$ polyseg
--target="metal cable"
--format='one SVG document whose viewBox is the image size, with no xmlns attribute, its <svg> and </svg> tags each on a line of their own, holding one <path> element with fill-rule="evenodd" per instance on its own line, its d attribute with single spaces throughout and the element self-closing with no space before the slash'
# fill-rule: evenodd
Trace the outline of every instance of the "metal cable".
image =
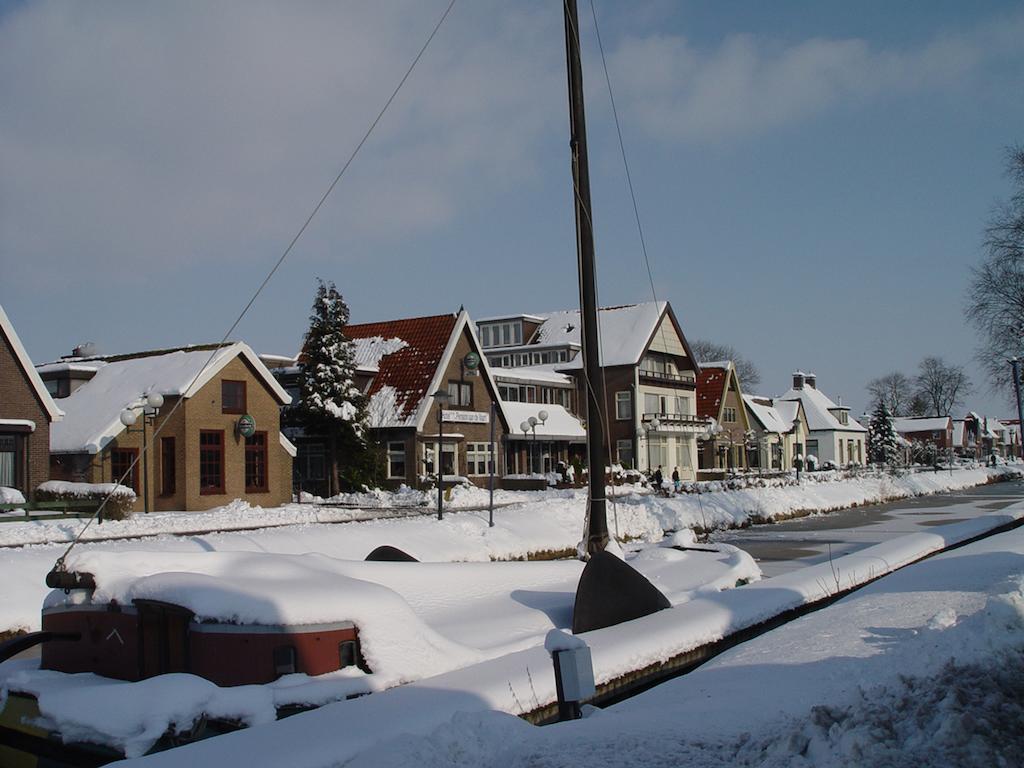
<svg viewBox="0 0 1024 768">
<path fill-rule="evenodd" d="M 400 80 L 342 167 L 264 279 L 224 335 L 202 367 L 154 432 L 153 437 L 154 441 L 168 421 L 181 405 L 192 388 L 222 349 L 226 341 L 238 326 L 323 206 L 379 123 L 406 82 L 453 8 L 456 0 L 451 0 Z M 65 559 L 94 521 L 99 517 L 116 490 L 115 485 L 102 501 L 100 505 L 55 563 L 55 570 L 64 570 Z M 118 480 L 116 484 L 120 485 L 130 476 L 142 457 L 141 451 Z"/>
</svg>

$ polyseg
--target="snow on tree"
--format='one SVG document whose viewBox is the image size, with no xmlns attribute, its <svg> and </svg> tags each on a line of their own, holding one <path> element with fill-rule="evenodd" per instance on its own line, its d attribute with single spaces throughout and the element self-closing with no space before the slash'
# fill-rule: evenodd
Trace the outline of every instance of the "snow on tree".
<svg viewBox="0 0 1024 768">
<path fill-rule="evenodd" d="M 320 281 L 304 344 L 305 363 L 301 381 L 302 401 L 305 408 L 321 417 L 351 423 L 356 432 L 360 433 L 363 412 L 365 408 L 365 398 L 354 382 L 355 367 L 353 342 L 344 335 L 349 318 L 349 310 L 334 284 Z"/>
<path fill-rule="evenodd" d="M 893 424 L 893 418 L 884 400 L 879 400 L 873 411 L 868 430 L 868 454 L 872 462 L 889 465 L 895 464 L 899 454 L 899 440 Z"/>
<path fill-rule="evenodd" d="M 366 414 L 366 398 L 355 384 L 355 350 L 353 342 L 344 334 L 349 318 L 348 307 L 332 282 L 325 283 L 320 279 L 303 348 L 303 369 L 300 381 L 301 398 L 300 411 L 309 433 L 325 437 L 331 469 L 331 494 L 339 492 L 343 476 L 349 486 L 368 480 L 366 470 L 374 464 L 368 458 L 369 449 L 364 438 L 364 425 Z"/>
</svg>

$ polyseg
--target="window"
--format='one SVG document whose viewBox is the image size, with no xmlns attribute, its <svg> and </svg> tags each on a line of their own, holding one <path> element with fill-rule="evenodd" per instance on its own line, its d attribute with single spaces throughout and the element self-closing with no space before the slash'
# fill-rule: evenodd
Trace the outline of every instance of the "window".
<svg viewBox="0 0 1024 768">
<path fill-rule="evenodd" d="M 656 394 L 644 393 L 644 414 L 659 414 L 664 412 L 661 406 L 661 398 Z"/>
<path fill-rule="evenodd" d="M 455 381 L 448 381 L 449 406 L 472 406 L 472 386 L 467 383 Z"/>
<path fill-rule="evenodd" d="M 138 476 L 138 463 L 133 468 L 132 463 L 138 454 L 138 449 L 130 448 L 121 448 L 117 449 L 112 449 L 110 455 L 111 461 L 112 482 L 121 482 L 127 485 L 137 492 L 139 491 Z M 129 471 L 132 466 L 130 476 L 126 480 L 122 482 L 121 479 Z"/>
<path fill-rule="evenodd" d="M 445 444 L 443 447 L 443 474 L 447 476 L 455 474 L 455 468 L 457 465 L 456 446 L 451 444 Z M 424 470 L 426 474 L 435 474 L 434 460 L 436 444 L 424 444 Z"/>
<path fill-rule="evenodd" d="M 633 444 L 631 439 L 621 439 L 616 441 L 616 451 L 617 463 L 628 470 L 634 468 Z"/>
<path fill-rule="evenodd" d="M 224 430 L 201 430 L 200 435 L 200 461 L 199 471 L 200 495 L 219 494 L 224 493 Z"/>
<path fill-rule="evenodd" d="M 346 640 L 339 643 L 339 668 L 343 668 L 351 666 L 356 666 L 359 662 L 359 655 L 356 641 L 352 640 Z"/>
<path fill-rule="evenodd" d="M 498 384 L 499 398 L 504 401 L 511 402 L 518 402 L 519 398 L 519 390 L 518 386 Z"/>
<path fill-rule="evenodd" d="M 628 420 L 632 418 L 632 395 L 630 391 L 621 391 L 615 393 L 616 411 L 616 420 Z"/>
<path fill-rule="evenodd" d="M 725 407 L 723 410 L 723 421 L 726 423 L 735 423 L 737 419 L 736 408 L 734 407 Z"/>
<path fill-rule="evenodd" d="M 471 476 L 481 476 L 490 474 L 491 469 L 490 454 L 490 443 L 484 442 L 479 443 L 468 443 L 466 447 L 467 467 L 467 474 Z"/>
<path fill-rule="evenodd" d="M 666 436 L 652 435 L 648 435 L 648 447 L 650 464 L 649 469 L 654 469 L 660 466 L 664 469 L 669 463 L 669 441 Z"/>
<path fill-rule="evenodd" d="M 246 384 L 244 381 L 222 380 L 221 384 L 222 404 L 222 413 L 243 414 L 246 412 Z"/>
<path fill-rule="evenodd" d="M 160 457 L 161 477 L 161 495 L 168 496 L 175 494 L 176 486 L 175 437 L 161 437 L 161 453 Z"/>
<path fill-rule="evenodd" d="M 20 465 L 19 457 L 21 452 L 19 451 L 21 439 L 19 435 L 0 435 L 0 487 L 22 488 L 19 469 Z"/>
<path fill-rule="evenodd" d="M 275 675 L 279 677 L 283 675 L 296 673 L 298 671 L 296 650 L 294 646 L 277 646 L 272 652 L 272 659 Z"/>
<path fill-rule="evenodd" d="M 268 461 L 267 432 L 263 431 L 254 433 L 251 437 L 245 438 L 245 484 L 247 493 L 264 492 L 269 491 L 268 474 Z"/>
<path fill-rule="evenodd" d="M 293 465 L 293 471 L 301 485 L 305 481 L 323 481 L 326 477 L 325 449 L 323 444 L 317 443 L 303 443 L 298 444 L 298 454 Z"/>
<path fill-rule="evenodd" d="M 406 479 L 406 449 L 405 442 L 388 442 L 388 478 Z"/>
<path fill-rule="evenodd" d="M 848 424 L 848 413 L 844 411 L 840 411 L 838 415 L 838 419 L 841 424 L 846 425 Z"/>
<path fill-rule="evenodd" d="M 692 457 L 688 441 L 684 439 L 679 439 L 676 443 L 676 455 L 675 466 L 679 467 L 681 470 L 692 469 Z"/>
<path fill-rule="evenodd" d="M 807 454 L 810 455 L 818 456 L 819 449 L 818 440 L 814 439 L 815 440 L 807 440 Z"/>
</svg>

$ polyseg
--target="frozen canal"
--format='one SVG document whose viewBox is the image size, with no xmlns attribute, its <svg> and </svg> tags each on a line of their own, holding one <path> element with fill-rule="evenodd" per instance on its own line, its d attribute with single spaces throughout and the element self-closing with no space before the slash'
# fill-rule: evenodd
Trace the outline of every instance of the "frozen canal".
<svg viewBox="0 0 1024 768">
<path fill-rule="evenodd" d="M 908 499 L 884 504 L 870 505 L 740 530 L 724 531 L 712 536 L 713 541 L 729 543 L 746 551 L 754 557 L 766 578 L 820 563 L 902 535 L 923 531 L 935 526 L 958 522 L 1002 509 L 1024 498 L 1024 481 L 1008 481 L 974 488 L 962 491 Z"/>
</svg>

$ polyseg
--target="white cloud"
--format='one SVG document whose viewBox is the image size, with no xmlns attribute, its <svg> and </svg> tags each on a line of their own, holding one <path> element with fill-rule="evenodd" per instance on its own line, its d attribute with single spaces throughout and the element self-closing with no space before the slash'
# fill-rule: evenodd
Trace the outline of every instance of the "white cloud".
<svg viewBox="0 0 1024 768">
<path fill-rule="evenodd" d="M 156 269 L 209 259 L 271 259 L 289 239 L 377 113 L 446 4 L 408 1 L 402 3 L 280 4 L 267 2 L 183 3 L 50 2 L 27 5 L 0 17 L 0 250 L 6 269 L 26 280 L 51 280 L 56 269 L 67 278 L 102 273 L 115 282 L 144 262 Z M 376 235 L 394 238 L 445 226 L 484 179 L 497 188 L 537 172 L 536 144 L 548 125 L 564 118 L 560 17 L 517 8 L 516 12 L 457 6 L 310 234 L 327 250 L 336 239 Z"/>
<path fill-rule="evenodd" d="M 926 89 L 942 89 L 971 81 L 987 62 L 1007 56 L 1022 59 L 1020 41 L 1024 36 L 1024 15 L 957 35 L 940 37 L 914 49 L 875 49 L 862 39 L 811 39 L 789 44 L 772 43 L 749 35 L 730 35 L 716 49 L 699 48 L 680 36 L 658 35 L 625 38 L 616 48 L 609 63 L 617 93 L 630 114 L 646 132 L 663 139 L 708 141 L 753 135 L 778 126 L 803 120 L 839 103 Z"/>
</svg>

